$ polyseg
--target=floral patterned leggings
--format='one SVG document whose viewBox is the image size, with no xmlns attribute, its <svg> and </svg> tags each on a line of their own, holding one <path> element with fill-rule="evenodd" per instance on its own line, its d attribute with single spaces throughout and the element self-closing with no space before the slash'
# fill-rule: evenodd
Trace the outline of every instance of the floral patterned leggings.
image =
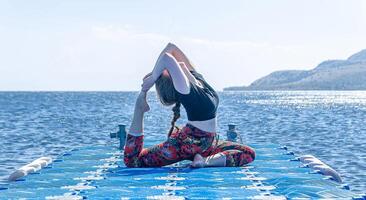
<svg viewBox="0 0 366 200">
<path fill-rule="evenodd" d="M 172 133 L 170 137 L 164 142 L 149 148 L 143 148 L 143 136 L 133 136 L 128 134 L 124 152 L 124 162 L 127 167 L 159 167 L 172 164 L 184 160 L 192 160 L 196 154 L 200 154 L 204 157 L 211 156 L 220 153 L 224 154 L 226 157 L 226 166 L 242 166 L 253 161 L 255 158 L 255 153 L 253 149 L 247 146 L 227 141 L 217 140 L 215 133 L 205 132 L 189 124 L 188 124 L 181 129 Z"/>
</svg>

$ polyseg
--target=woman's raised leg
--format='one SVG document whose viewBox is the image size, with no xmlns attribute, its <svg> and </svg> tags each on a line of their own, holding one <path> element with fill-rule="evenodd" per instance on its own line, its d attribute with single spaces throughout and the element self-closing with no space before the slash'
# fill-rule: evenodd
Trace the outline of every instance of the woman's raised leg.
<svg viewBox="0 0 366 200">
<path fill-rule="evenodd" d="M 148 111 L 149 107 L 146 101 L 146 92 L 141 92 L 138 97 L 136 101 L 133 119 L 129 132 L 127 136 L 126 144 L 124 150 L 124 162 L 127 167 L 158 167 L 171 164 L 180 161 L 180 158 L 177 152 L 177 147 L 173 145 L 173 144 L 178 142 L 171 141 L 175 138 L 169 138 L 169 140 L 163 143 L 154 146 L 150 148 L 143 148 L 143 121 L 144 113 Z"/>
</svg>

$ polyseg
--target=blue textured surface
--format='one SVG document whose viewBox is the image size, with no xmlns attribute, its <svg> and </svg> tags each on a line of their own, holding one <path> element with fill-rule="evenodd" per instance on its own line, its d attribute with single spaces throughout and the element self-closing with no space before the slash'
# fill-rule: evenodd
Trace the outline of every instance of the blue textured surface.
<svg viewBox="0 0 366 200">
<path fill-rule="evenodd" d="M 220 100 L 218 111 L 218 132 L 221 138 L 226 138 L 227 124 L 232 123 L 236 124 L 244 142 L 252 144 L 273 143 L 287 146 L 298 155 L 312 154 L 329 165 L 342 175 L 342 179 L 351 186 L 351 190 L 357 193 L 366 193 L 366 148 L 364 148 L 366 139 L 366 91 L 246 91 L 244 92 L 219 92 Z M 109 132 L 116 132 L 118 123 L 131 124 L 134 105 L 138 92 L 0 92 L 0 187 L 3 181 L 10 173 L 33 160 L 42 156 L 58 157 L 62 152 L 69 151 L 75 147 L 103 145 L 110 143 Z M 148 101 L 151 109 L 146 115 L 144 122 L 145 142 L 147 147 L 160 143 L 166 139 L 172 117 L 171 108 L 162 106 L 154 91 L 148 94 Z M 182 117 L 178 120 L 177 125 L 182 126 L 188 121 L 183 107 L 181 111 Z"/>
<path fill-rule="evenodd" d="M 37 173 L 31 174 L 16 182 L 0 185 L 0 199 L 16 199 L 20 198 L 53 199 L 61 196 L 78 199 L 141 199 L 212 199 L 229 197 L 233 199 L 278 199 L 311 198 L 351 199 L 358 196 L 341 185 L 320 174 L 315 173 L 309 168 L 302 167 L 300 162 L 295 160 L 295 156 L 276 145 L 269 144 L 265 145 L 250 144 L 256 149 L 257 155 L 256 161 L 246 167 L 220 168 L 209 168 L 195 169 L 187 168 L 184 162 L 167 167 L 159 168 L 125 168 L 121 158 L 121 152 L 112 146 L 95 146 L 79 148 L 63 155 L 48 167 L 41 170 Z"/>
</svg>

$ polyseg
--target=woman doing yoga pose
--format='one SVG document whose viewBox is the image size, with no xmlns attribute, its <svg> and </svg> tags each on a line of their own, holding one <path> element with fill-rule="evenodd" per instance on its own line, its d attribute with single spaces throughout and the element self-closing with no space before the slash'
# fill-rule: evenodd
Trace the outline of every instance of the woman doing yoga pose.
<svg viewBox="0 0 366 200">
<path fill-rule="evenodd" d="M 169 43 L 161 53 L 151 73 L 149 73 L 144 77 L 141 91 L 136 101 L 133 119 L 130 129 L 128 133 L 124 153 L 124 161 L 127 167 L 159 167 L 172 164 L 184 160 L 192 160 L 191 167 L 218 167 L 241 166 L 251 162 L 255 159 L 255 153 L 253 149 L 244 145 L 227 141 L 218 140 L 216 136 L 216 113 L 219 101 L 217 93 L 205 80 L 202 75 L 198 73 L 185 55 L 178 47 L 173 44 Z M 150 109 L 146 99 L 147 92 L 154 84 L 159 98 L 162 104 L 168 106 L 174 105 L 173 110 L 174 114 L 167 140 L 150 148 L 143 148 L 143 119 L 144 113 Z M 188 121 L 185 126 L 180 129 L 174 125 L 176 121 L 180 116 L 180 107 L 182 104 L 185 109 L 188 117 Z"/>
</svg>

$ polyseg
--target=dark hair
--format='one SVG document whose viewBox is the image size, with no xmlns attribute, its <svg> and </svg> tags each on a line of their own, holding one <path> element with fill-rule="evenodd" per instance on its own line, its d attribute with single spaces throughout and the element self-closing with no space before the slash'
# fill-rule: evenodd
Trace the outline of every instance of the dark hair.
<svg viewBox="0 0 366 200">
<path fill-rule="evenodd" d="M 168 136 L 169 137 L 174 130 L 174 128 L 178 129 L 179 131 L 179 127 L 175 126 L 175 122 L 180 118 L 180 104 L 181 106 L 180 102 L 177 102 L 173 108 L 172 107 L 173 114 L 173 118 L 171 122 L 171 127 L 169 131 Z"/>
<path fill-rule="evenodd" d="M 171 127 L 169 131 L 168 136 L 169 137 L 174 130 L 174 128 L 180 129 L 176 125 L 175 127 L 175 123 L 180 117 L 180 107 L 181 103 L 178 101 L 177 94 L 175 89 L 171 78 L 169 74 L 166 70 L 156 81 L 155 84 L 156 91 L 160 101 L 163 105 L 169 106 L 175 104 L 173 108 L 172 107 L 173 114 L 173 118 L 171 122 Z"/>
</svg>

